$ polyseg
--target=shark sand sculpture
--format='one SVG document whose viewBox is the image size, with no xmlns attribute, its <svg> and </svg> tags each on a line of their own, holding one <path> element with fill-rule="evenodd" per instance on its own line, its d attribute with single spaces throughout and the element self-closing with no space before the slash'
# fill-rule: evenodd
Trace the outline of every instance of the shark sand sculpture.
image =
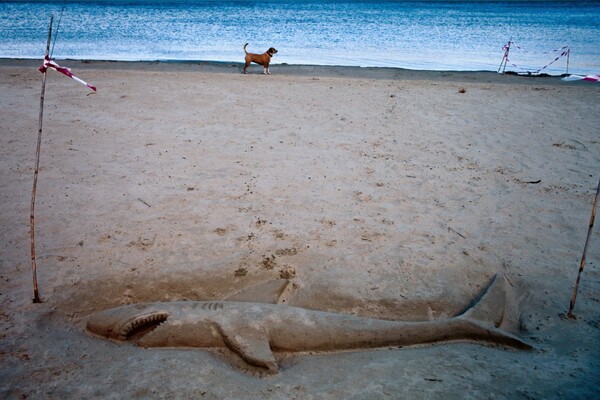
<svg viewBox="0 0 600 400">
<path fill-rule="evenodd" d="M 454 341 L 471 341 L 522 349 L 531 349 L 530 345 L 503 328 L 505 320 L 506 278 L 494 276 L 482 293 L 463 313 L 449 319 L 418 322 L 405 322 L 365 318 L 349 315 L 318 311 L 276 304 L 253 303 L 234 301 L 192 301 L 162 302 L 126 305 L 95 313 L 88 318 L 87 329 L 94 334 L 118 341 L 131 341 L 144 348 L 162 347 L 169 348 L 228 348 L 239 355 L 247 364 L 258 367 L 272 373 L 277 373 L 279 368 L 273 352 L 331 351 L 425 344 Z"/>
</svg>

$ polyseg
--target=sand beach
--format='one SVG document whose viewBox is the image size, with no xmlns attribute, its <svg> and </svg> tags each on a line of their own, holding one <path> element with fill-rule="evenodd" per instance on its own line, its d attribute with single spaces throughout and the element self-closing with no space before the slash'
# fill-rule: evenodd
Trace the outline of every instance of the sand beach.
<svg viewBox="0 0 600 400">
<path fill-rule="evenodd" d="M 237 63 L 162 63 L 57 61 L 99 89 L 95 93 L 55 71 L 48 71 L 39 177 L 35 212 L 38 277 L 42 304 L 32 304 L 29 219 L 38 125 L 41 79 L 38 60 L 0 60 L 0 398 L 11 399 L 589 399 L 600 396 L 600 228 L 593 231 L 573 319 L 565 318 L 582 253 L 600 171 L 600 85 L 583 82 L 563 82 L 557 77 L 523 77 L 484 72 L 433 72 L 372 68 L 272 65 L 269 77 L 256 65 L 245 76 Z M 85 331 L 89 314 L 124 304 L 163 301 L 223 300 L 271 281 L 287 280 L 284 302 L 291 306 L 385 320 L 435 321 L 453 317 L 468 307 L 495 274 L 509 281 L 510 301 L 518 312 L 515 334 L 534 347 L 528 351 L 466 341 L 411 347 L 295 354 L 275 351 L 280 372 L 269 375 L 253 368 L 227 349 L 146 349 L 97 337 Z M 264 301 L 265 293 L 256 288 L 256 302 Z"/>
</svg>

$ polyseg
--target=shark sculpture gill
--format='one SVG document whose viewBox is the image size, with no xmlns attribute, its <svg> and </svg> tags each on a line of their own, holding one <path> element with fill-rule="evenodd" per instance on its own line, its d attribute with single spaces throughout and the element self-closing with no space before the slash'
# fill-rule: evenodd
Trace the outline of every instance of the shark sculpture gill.
<svg viewBox="0 0 600 400">
<path fill-rule="evenodd" d="M 525 341 L 500 327 L 505 316 L 505 278 L 495 276 L 474 303 L 458 316 L 443 320 L 416 322 L 405 322 L 365 318 L 349 315 L 318 311 L 276 304 L 253 303 L 230 301 L 187 301 L 132 304 L 101 311 L 90 316 L 87 323 L 87 329 L 94 334 L 118 341 L 131 341 L 142 347 L 190 348 L 228 348 L 239 355 L 247 363 L 273 373 L 278 373 L 278 364 L 273 352 L 331 351 L 425 344 L 453 341 L 472 341 L 523 349 L 532 348 Z"/>
</svg>

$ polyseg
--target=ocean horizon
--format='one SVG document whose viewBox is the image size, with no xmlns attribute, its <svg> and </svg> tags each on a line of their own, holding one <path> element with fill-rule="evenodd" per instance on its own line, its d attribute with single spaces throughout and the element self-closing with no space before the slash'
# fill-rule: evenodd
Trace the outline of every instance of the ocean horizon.
<svg viewBox="0 0 600 400">
<path fill-rule="evenodd" d="M 42 59 L 45 51 L 50 16 L 54 14 L 54 32 L 59 32 L 52 44 L 52 57 L 59 59 L 127 61 L 195 61 L 244 62 L 243 44 L 248 43 L 248 51 L 261 53 L 271 46 L 279 49 L 272 64 L 329 65 L 372 67 L 387 67 L 422 70 L 497 71 L 503 58 L 505 44 L 511 42 L 506 70 L 520 73 L 575 74 L 600 74 L 600 2 L 532 1 L 466 1 L 302 0 L 219 1 L 167 0 L 128 0 L 30 1 L 0 1 L 0 58 Z"/>
</svg>

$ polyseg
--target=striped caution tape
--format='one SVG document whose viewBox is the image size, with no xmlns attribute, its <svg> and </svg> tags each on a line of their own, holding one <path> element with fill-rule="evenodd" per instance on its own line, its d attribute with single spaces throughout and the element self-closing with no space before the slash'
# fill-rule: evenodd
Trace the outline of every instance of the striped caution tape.
<svg viewBox="0 0 600 400">
<path fill-rule="evenodd" d="M 62 67 L 56 63 L 48 57 L 45 57 L 44 63 L 39 69 L 40 72 L 45 73 L 49 67 L 83 84 L 92 90 L 96 92 L 96 87 L 91 85 L 79 78 L 72 74 L 71 69 L 64 67 Z"/>
</svg>

